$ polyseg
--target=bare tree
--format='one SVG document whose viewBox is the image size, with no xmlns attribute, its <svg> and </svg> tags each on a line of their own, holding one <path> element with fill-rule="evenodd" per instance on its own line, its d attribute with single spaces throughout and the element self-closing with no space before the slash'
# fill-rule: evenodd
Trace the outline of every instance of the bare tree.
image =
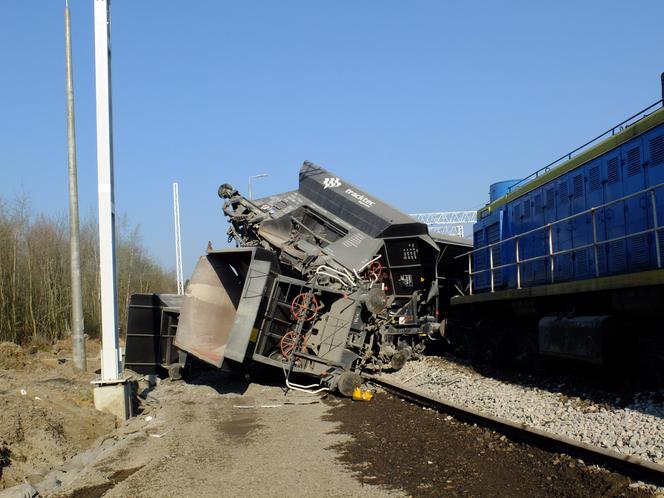
<svg viewBox="0 0 664 498">
<path fill-rule="evenodd" d="M 68 226 L 66 216 L 33 215 L 26 198 L 22 197 L 9 203 L 0 198 L 0 341 L 7 340 L 20 343 L 33 341 L 50 342 L 64 338 L 70 329 L 71 305 L 71 291 L 68 250 Z M 118 242 L 118 283 L 120 302 L 121 331 L 126 328 L 127 304 L 130 295 L 139 292 L 174 292 L 173 271 L 166 271 L 151 258 L 142 245 L 139 227 L 132 227 L 126 217 L 120 226 Z M 83 289 L 87 298 L 84 309 L 86 332 L 94 338 L 100 332 L 99 261 L 96 221 L 90 214 L 81 226 L 81 273 Z"/>
</svg>

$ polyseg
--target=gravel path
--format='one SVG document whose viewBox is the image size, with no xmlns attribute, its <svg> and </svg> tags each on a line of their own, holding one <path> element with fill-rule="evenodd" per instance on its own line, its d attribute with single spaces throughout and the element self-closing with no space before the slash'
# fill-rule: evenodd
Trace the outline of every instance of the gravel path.
<svg viewBox="0 0 664 498">
<path fill-rule="evenodd" d="M 427 357 L 418 362 L 409 362 L 401 371 L 389 374 L 388 378 L 450 401 L 469 406 L 493 415 L 520 422 L 557 434 L 567 436 L 585 443 L 607 448 L 626 454 L 635 455 L 657 463 L 664 464 L 664 391 L 640 393 L 628 404 L 618 397 L 611 397 L 606 393 L 590 396 L 564 394 L 555 390 L 544 390 L 534 386 L 517 384 L 484 376 L 468 366 L 437 357 Z"/>
</svg>

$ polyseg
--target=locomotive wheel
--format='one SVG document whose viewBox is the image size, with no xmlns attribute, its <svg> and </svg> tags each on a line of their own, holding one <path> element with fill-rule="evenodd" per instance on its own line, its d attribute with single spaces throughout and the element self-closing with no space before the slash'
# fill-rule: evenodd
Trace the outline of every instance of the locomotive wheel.
<svg viewBox="0 0 664 498">
<path fill-rule="evenodd" d="M 362 383 L 362 379 L 360 375 L 355 372 L 350 372 L 346 371 L 340 375 L 337 384 L 337 389 L 342 396 L 347 397 L 351 397 L 355 388 L 360 386 Z"/>
</svg>

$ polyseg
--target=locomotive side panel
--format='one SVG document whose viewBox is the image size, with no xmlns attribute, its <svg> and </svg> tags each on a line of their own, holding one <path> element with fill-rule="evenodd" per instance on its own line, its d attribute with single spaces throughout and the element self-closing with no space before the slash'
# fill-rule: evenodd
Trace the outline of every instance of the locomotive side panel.
<svg viewBox="0 0 664 498">
<path fill-rule="evenodd" d="M 664 296 L 664 162 L 664 109 L 660 109 L 625 127 L 621 131 L 555 168 L 542 170 L 478 212 L 478 220 L 474 227 L 474 249 L 468 256 L 471 275 L 468 295 L 454 297 L 451 301 L 456 328 L 450 326 L 450 334 L 458 336 L 452 341 L 467 349 L 480 349 L 486 357 L 494 355 L 499 351 L 517 357 L 534 352 L 544 355 L 578 359 L 597 364 L 605 364 L 628 358 L 647 370 L 650 377 L 663 379 L 664 338 L 660 325 L 664 315 L 662 300 Z"/>
</svg>

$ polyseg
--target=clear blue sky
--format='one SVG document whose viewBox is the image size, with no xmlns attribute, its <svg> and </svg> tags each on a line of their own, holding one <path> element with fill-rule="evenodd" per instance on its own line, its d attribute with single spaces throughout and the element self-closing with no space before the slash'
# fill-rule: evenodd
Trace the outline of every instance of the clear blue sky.
<svg viewBox="0 0 664 498">
<path fill-rule="evenodd" d="M 267 172 L 270 176 L 255 183 L 257 197 L 296 188 L 298 170 L 303 160 L 312 160 L 407 212 L 476 208 L 487 200 L 490 182 L 523 176 L 659 98 L 659 73 L 664 70 L 663 2 L 659 0 L 621 1 L 517 1 L 455 2 L 433 1 L 196 1 L 114 0 L 112 26 L 116 209 L 141 227 L 148 250 L 167 266 L 173 267 L 171 182 L 180 181 L 185 275 L 211 239 L 216 247 L 224 244 L 226 225 L 216 193 L 218 184 L 228 181 L 245 192 L 248 175 Z M 3 0 L 0 21 L 0 197 L 9 198 L 22 191 L 30 196 L 36 211 L 67 213 L 67 188 L 63 0 Z M 92 0 L 71 0 L 73 31 L 80 201 L 82 215 L 96 210 L 96 174 Z"/>
</svg>

